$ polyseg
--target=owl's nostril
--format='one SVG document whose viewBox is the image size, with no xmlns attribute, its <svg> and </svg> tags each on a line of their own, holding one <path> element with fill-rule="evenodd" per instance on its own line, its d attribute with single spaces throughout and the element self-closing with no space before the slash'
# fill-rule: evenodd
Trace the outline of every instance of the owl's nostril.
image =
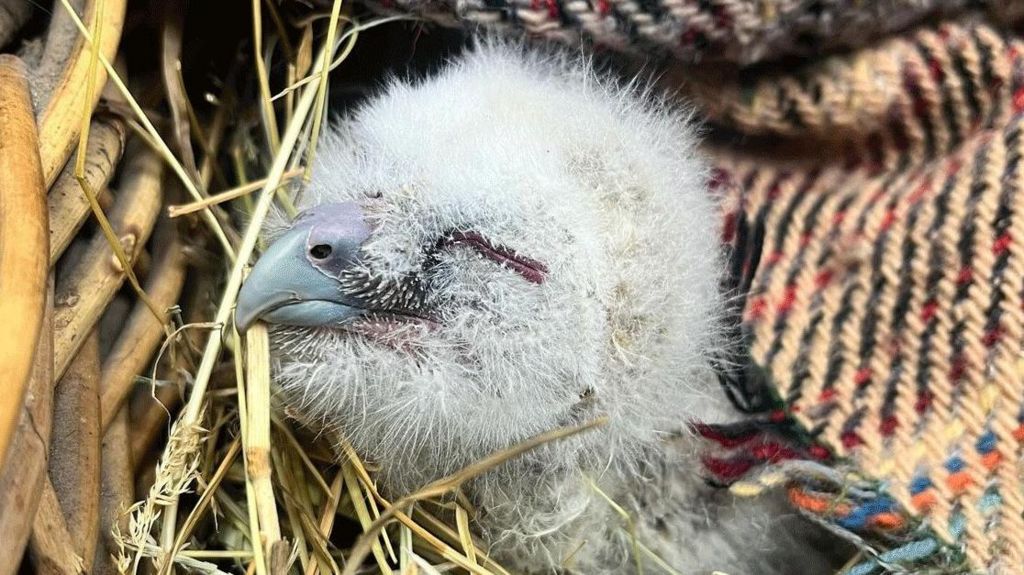
<svg viewBox="0 0 1024 575">
<path fill-rule="evenodd" d="M 309 251 L 310 256 L 316 259 L 324 259 L 330 256 L 332 252 L 332 247 L 327 244 L 318 244 L 311 247 Z"/>
</svg>

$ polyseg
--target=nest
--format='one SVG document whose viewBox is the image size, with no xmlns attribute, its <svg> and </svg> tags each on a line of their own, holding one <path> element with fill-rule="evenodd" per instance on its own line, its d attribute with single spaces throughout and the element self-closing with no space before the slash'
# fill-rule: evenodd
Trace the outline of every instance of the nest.
<svg viewBox="0 0 1024 575">
<path fill-rule="evenodd" d="M 496 455 L 399 501 L 387 501 L 375 488 L 373 468 L 349 449 L 342 460 L 273 403 L 266 331 L 257 326 L 243 338 L 233 330 L 232 309 L 247 264 L 260 247 L 258 229 L 272 206 L 290 213 L 330 108 L 381 75 L 381 67 L 350 65 L 373 27 L 382 41 L 364 52 L 366 62 L 402 56 L 393 46 L 419 41 L 420 25 L 405 18 L 355 14 L 339 3 L 211 3 L 56 0 L 50 10 L 17 0 L 0 2 L 0 100 L 0 308 L 9 325 L 0 336 L 0 369 L 8 382 L 0 409 L 0 575 L 26 569 L 56 573 L 98 572 L 311 573 L 366 572 L 506 574 L 469 531 L 473 511 L 458 496 L 458 485 L 528 448 L 578 430 L 559 431 Z M 422 40 L 428 51 L 445 51 L 451 38 L 440 32 Z"/>
</svg>

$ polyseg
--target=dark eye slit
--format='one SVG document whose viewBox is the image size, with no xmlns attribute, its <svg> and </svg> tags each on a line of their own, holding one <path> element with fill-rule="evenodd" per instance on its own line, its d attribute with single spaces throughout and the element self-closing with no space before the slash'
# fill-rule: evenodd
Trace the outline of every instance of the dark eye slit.
<svg viewBox="0 0 1024 575">
<path fill-rule="evenodd" d="M 442 238 L 435 248 L 443 248 L 460 245 L 472 248 L 488 259 L 511 269 L 532 283 L 542 284 L 548 271 L 547 265 L 519 254 L 513 250 L 492 243 L 480 233 L 472 231 L 453 231 Z"/>
</svg>

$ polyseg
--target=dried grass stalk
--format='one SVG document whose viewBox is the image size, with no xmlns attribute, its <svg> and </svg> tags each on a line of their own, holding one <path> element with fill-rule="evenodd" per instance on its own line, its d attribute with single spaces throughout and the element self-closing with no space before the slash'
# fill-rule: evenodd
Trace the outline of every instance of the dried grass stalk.
<svg viewBox="0 0 1024 575">
<path fill-rule="evenodd" d="M 257 324 L 248 331 L 245 339 L 247 362 L 246 389 L 247 422 L 243 430 L 243 441 L 245 449 L 245 463 L 246 471 L 254 493 L 260 536 L 265 547 L 265 554 L 271 564 L 279 563 L 277 544 L 282 540 L 275 496 L 271 479 L 270 430 L 271 412 L 269 358 L 269 339 L 265 325 Z"/>
<path fill-rule="evenodd" d="M 287 129 L 282 142 L 282 148 L 274 159 L 264 187 L 253 211 L 250 222 L 238 250 L 238 258 L 231 269 L 214 322 L 219 326 L 228 326 L 242 280 L 244 267 L 256 246 L 260 228 L 270 208 L 274 195 L 288 166 L 305 122 L 311 110 L 317 91 L 308 88 L 299 99 L 292 122 Z M 198 428 L 200 415 L 206 404 L 206 390 L 219 357 L 222 345 L 222 329 L 218 329 L 208 337 L 196 374 L 193 388 L 178 424 L 184 431 Z M 163 518 L 162 546 L 165 551 L 172 548 L 177 518 L 177 495 L 173 495 Z M 173 453 L 170 444 L 165 452 L 164 459 L 193 457 L 191 453 Z M 320 62 L 330 59 L 331 49 L 325 46 L 319 56 Z M 183 440 L 182 445 L 199 445 Z M 182 478 L 178 477 L 172 483 L 178 483 Z"/>
<path fill-rule="evenodd" d="M 86 340 L 65 374 L 54 389 L 54 432 L 50 449 L 49 475 L 65 519 L 73 551 L 83 560 L 85 569 L 89 571 L 95 552 L 100 526 L 99 507 L 101 472 L 100 451 L 101 442 L 99 400 L 100 358 L 98 333 L 94 330 Z"/>
<path fill-rule="evenodd" d="M 10 460 L 17 463 L 0 467 L 0 558 L 17 558 L 21 556 L 29 539 L 32 523 L 26 519 L 35 515 L 46 479 L 48 451 L 52 426 L 53 368 L 52 356 L 53 350 L 53 283 L 51 278 L 49 282 L 41 332 L 35 354 L 29 385 L 17 430 L 9 452 Z M 16 571 L 19 562 L 13 560 L 0 562 L 0 575 L 10 575 Z"/>
<path fill-rule="evenodd" d="M 168 217 L 175 218 L 197 212 L 211 206 L 218 205 L 224 202 L 236 199 L 260 190 L 266 183 L 266 179 L 260 179 L 238 187 L 220 192 L 203 200 L 181 205 L 173 205 L 168 207 Z M 303 170 L 296 169 L 286 172 L 282 177 L 282 181 L 286 181 L 303 174 Z"/>
<path fill-rule="evenodd" d="M 6 382 L 4 393 L 0 398 L 0 465 L 2 465 L 21 415 L 22 403 L 28 386 L 34 351 L 41 329 L 46 292 L 48 240 L 45 197 L 46 191 L 40 167 L 35 119 L 33 115 L 26 69 L 17 57 L 0 55 L 0 157 L 0 279 L 0 317 L 15 329 L 0 330 L 0 371 Z"/>
<path fill-rule="evenodd" d="M 130 450 L 133 460 L 133 468 L 137 469 L 147 461 L 151 462 L 149 455 L 152 447 L 157 440 L 166 433 L 169 421 L 181 402 L 181 393 L 175 386 L 162 385 L 149 392 L 138 395 L 131 405 L 131 422 L 132 432 L 130 442 Z"/>
<path fill-rule="evenodd" d="M 172 140 L 187 174 L 196 182 L 201 181 L 191 143 L 188 97 L 180 81 L 182 44 L 182 31 L 185 20 L 185 13 L 183 2 L 176 0 L 165 0 L 164 4 L 161 48 L 161 71 L 166 97 L 171 113 L 171 128 L 173 135 Z"/>
<path fill-rule="evenodd" d="M 86 252 L 72 269 L 63 274 L 57 287 L 55 318 L 56 333 L 54 362 L 56 376 L 61 376 L 125 279 L 125 274 L 116 260 L 110 246 L 101 234 L 92 239 Z M 110 223 L 119 237 L 122 247 L 131 260 L 136 257 L 152 231 L 160 208 L 162 164 L 158 156 L 142 145 L 130 146 L 115 207 L 110 216 Z"/>
<path fill-rule="evenodd" d="M 254 52 L 252 61 L 255 66 L 261 97 L 261 111 L 263 119 L 263 124 L 268 146 L 272 155 L 276 155 L 280 148 L 280 139 L 275 112 L 270 98 L 269 77 L 263 58 L 262 0 L 252 0 L 252 19 L 254 43 L 253 44 Z"/>
<path fill-rule="evenodd" d="M 83 109 L 93 110 L 100 97 L 100 91 L 90 94 L 88 90 L 91 54 L 88 43 L 78 37 L 75 24 L 55 3 L 52 27 L 56 26 L 60 28 L 56 33 L 65 41 L 74 42 L 74 49 L 69 59 L 61 61 L 62 72 L 53 87 L 38 119 L 40 138 L 39 153 L 46 185 L 53 184 L 70 155 L 81 129 L 79 119 Z M 124 21 L 127 0 L 89 0 L 85 7 L 85 21 L 92 21 L 100 3 L 104 2 L 100 53 L 108 59 L 113 59 L 119 44 Z M 106 70 L 99 69 L 94 78 L 96 85 L 101 86 L 106 82 Z M 51 65 L 43 61 L 42 68 Z"/>
<path fill-rule="evenodd" d="M 374 520 L 379 517 L 379 512 L 371 517 L 366 501 L 362 487 L 357 478 L 351 460 L 343 464 L 342 473 L 349 497 L 364 532 L 369 530 Z M 372 553 L 379 568 L 382 572 L 387 572 L 389 565 L 379 540 L 375 540 L 372 545 Z M 372 499 L 372 494 L 368 499 Z"/>
</svg>

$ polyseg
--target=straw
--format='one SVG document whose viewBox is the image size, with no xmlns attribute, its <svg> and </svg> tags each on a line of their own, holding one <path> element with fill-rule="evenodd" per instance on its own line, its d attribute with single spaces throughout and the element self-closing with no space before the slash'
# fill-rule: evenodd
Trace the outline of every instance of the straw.
<svg viewBox="0 0 1024 575">
<path fill-rule="evenodd" d="M 223 329 L 229 323 L 246 264 L 255 247 L 263 221 L 266 217 L 273 199 L 273 193 L 280 185 L 291 151 L 295 146 L 303 123 L 309 113 L 316 95 L 316 90 L 307 89 L 300 98 L 291 124 L 287 127 L 280 150 L 275 157 L 239 248 L 238 254 L 227 280 L 214 322 Z M 196 428 L 205 402 L 205 392 L 222 346 L 221 330 L 211 332 L 204 349 L 201 362 L 196 373 L 191 394 L 178 424 L 184 429 Z M 173 542 L 177 510 L 177 495 L 172 495 L 163 517 L 162 546 L 168 552 Z M 328 59 L 328 44 L 321 49 L 319 61 Z M 164 457 L 169 458 L 172 454 L 167 450 Z M 247 496 L 252 493 L 247 488 Z M 260 559 L 257 551 L 257 564 Z"/>
<path fill-rule="evenodd" d="M 171 167 L 193 199 L 202 200 L 202 195 L 188 176 L 181 164 L 174 156 L 155 128 L 106 57 L 96 49 L 93 55 L 106 71 L 110 79 L 129 105 L 138 120 L 164 159 Z M 229 259 L 235 259 L 235 252 L 219 223 L 210 210 L 206 209 L 202 213 L 204 219 L 220 243 Z M 71 17 L 81 34 L 90 45 L 100 45 L 93 38 L 68 0 L 60 0 L 62 5 Z"/>
</svg>

